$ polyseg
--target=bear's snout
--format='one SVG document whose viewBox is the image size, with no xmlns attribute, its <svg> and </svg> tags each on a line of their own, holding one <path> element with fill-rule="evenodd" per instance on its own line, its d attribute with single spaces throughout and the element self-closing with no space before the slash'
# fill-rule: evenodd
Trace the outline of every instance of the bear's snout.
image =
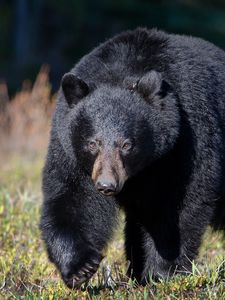
<svg viewBox="0 0 225 300">
<path fill-rule="evenodd" d="M 127 178 L 127 176 L 121 160 L 115 150 L 115 153 L 111 153 L 111 155 L 102 153 L 99 154 L 94 164 L 92 172 L 92 179 L 95 185 L 95 188 L 101 193 L 106 196 L 112 196 L 118 194 L 121 190 Z"/>
</svg>

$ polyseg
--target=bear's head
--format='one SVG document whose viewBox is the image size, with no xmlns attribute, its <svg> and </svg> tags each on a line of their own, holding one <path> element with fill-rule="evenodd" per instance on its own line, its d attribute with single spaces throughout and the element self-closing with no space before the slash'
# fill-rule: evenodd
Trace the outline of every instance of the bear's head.
<svg viewBox="0 0 225 300">
<path fill-rule="evenodd" d="M 179 134 L 179 127 L 180 121 L 178 104 L 178 100 L 172 88 L 168 82 L 164 80 L 161 74 L 155 71 L 151 71 L 140 77 L 130 77 L 125 79 L 122 85 L 118 85 L 102 84 L 95 88 L 81 79 L 70 73 L 63 76 L 62 83 L 62 89 L 64 96 L 71 111 L 76 111 L 75 118 L 71 118 L 71 122 L 70 126 L 72 143 L 77 162 L 84 171 L 91 176 L 97 190 L 105 195 L 114 195 L 120 192 L 126 180 L 139 172 L 173 148 Z"/>
</svg>

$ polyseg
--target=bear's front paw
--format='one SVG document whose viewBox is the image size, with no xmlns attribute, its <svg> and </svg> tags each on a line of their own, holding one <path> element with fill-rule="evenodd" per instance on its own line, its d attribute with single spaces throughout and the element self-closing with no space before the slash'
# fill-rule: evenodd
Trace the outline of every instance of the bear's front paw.
<svg viewBox="0 0 225 300">
<path fill-rule="evenodd" d="M 83 265 L 79 264 L 81 266 L 77 266 L 71 265 L 67 270 L 67 271 L 62 273 L 62 276 L 63 280 L 68 287 L 72 289 L 78 287 L 83 283 L 89 280 L 96 272 L 103 257 L 101 254 L 100 254 L 91 259 L 88 259 Z"/>
</svg>

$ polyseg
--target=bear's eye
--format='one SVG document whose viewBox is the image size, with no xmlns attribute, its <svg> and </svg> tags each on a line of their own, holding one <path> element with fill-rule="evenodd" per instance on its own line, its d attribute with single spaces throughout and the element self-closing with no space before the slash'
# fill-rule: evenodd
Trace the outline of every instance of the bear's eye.
<svg viewBox="0 0 225 300">
<path fill-rule="evenodd" d="M 132 144 L 129 140 L 125 140 L 122 145 L 122 147 L 121 147 L 123 151 L 126 151 L 131 150 L 132 146 Z"/>
<path fill-rule="evenodd" d="M 97 152 L 97 151 L 99 147 L 99 146 L 97 142 L 93 140 L 92 140 L 90 141 L 89 141 L 88 145 L 88 149 L 92 152 Z"/>
</svg>

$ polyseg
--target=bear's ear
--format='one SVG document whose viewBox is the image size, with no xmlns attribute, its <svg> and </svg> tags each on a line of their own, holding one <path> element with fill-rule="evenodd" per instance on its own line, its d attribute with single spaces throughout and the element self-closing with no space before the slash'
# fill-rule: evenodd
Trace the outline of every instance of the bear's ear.
<svg viewBox="0 0 225 300">
<path fill-rule="evenodd" d="M 69 106 L 71 107 L 75 104 L 81 99 L 86 96 L 89 92 L 89 88 L 87 84 L 84 81 L 73 74 L 72 73 L 68 73 L 64 75 L 61 82 L 63 92 L 65 97 L 67 101 Z"/>
<path fill-rule="evenodd" d="M 164 80 L 163 79 L 161 74 L 160 73 L 153 70 L 144 75 L 137 83 L 137 91 L 147 100 L 155 99 L 154 98 L 155 96 L 159 96 L 161 98 L 165 97 L 167 94 L 171 89 L 170 85 Z"/>
</svg>

